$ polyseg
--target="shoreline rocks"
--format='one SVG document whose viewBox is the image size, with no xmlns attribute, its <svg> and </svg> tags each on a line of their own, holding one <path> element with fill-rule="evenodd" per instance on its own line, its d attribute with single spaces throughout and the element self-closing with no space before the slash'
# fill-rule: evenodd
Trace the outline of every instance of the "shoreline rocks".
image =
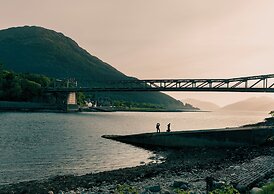
<svg viewBox="0 0 274 194">
<path fill-rule="evenodd" d="M 140 193 L 174 193 L 175 190 L 186 191 L 193 193 L 205 193 L 207 184 L 205 179 L 210 176 L 217 177 L 216 172 L 223 179 L 229 179 L 233 173 L 241 173 L 245 168 L 247 173 L 253 173 L 249 168 L 255 165 L 247 165 L 259 163 L 265 166 L 270 162 L 274 156 L 274 148 L 272 144 L 266 146 L 241 148 L 233 149 L 202 149 L 180 150 L 174 150 L 170 149 L 157 151 L 158 154 L 166 156 L 166 161 L 159 164 L 149 164 L 136 167 L 121 169 L 93 174 L 89 174 L 81 176 L 75 176 L 71 175 L 54 177 L 47 180 L 26 182 L 3 186 L 0 186 L 0 193 L 46 193 L 50 192 L 57 193 L 114 193 L 117 189 L 117 185 L 125 185 L 125 188 L 130 188 Z M 255 182 L 251 187 L 255 187 L 257 183 Z"/>
</svg>

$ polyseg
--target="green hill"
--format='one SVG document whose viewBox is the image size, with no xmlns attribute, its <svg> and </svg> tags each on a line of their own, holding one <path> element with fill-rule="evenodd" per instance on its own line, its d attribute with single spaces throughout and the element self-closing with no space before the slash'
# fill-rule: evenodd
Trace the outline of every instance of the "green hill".
<svg viewBox="0 0 274 194">
<path fill-rule="evenodd" d="M 40 27 L 32 26 L 25 26 L 23 27 L 16 27 L 3 30 L 0 30 L 0 63 L 3 63 L 5 68 L 17 72 L 43 74 L 50 77 L 60 78 L 73 77 L 77 79 L 82 86 L 93 85 L 97 85 L 104 81 L 135 79 L 127 76 L 117 70 L 108 64 L 93 56 L 79 46 L 76 42 L 60 33 Z M 102 97 L 107 97 L 113 100 L 120 100 L 132 102 L 151 103 L 161 105 L 168 108 L 184 108 L 184 104 L 167 95 L 157 92 L 147 92 L 143 93 L 137 92 L 129 92 L 127 93 L 99 93 L 95 95 L 97 98 Z"/>
</svg>

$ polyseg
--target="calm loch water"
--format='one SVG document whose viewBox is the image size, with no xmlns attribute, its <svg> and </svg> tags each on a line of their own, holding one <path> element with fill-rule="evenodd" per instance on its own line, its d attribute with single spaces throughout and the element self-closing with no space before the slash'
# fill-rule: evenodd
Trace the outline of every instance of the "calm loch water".
<svg viewBox="0 0 274 194">
<path fill-rule="evenodd" d="M 57 175 L 74 174 L 80 175 L 90 173 L 139 165 L 144 162 L 153 162 L 154 154 L 149 151 L 129 145 L 101 138 L 101 135 L 108 134 L 129 134 L 145 132 L 154 132 L 156 123 L 161 122 L 161 130 L 166 130 L 166 124 L 171 122 L 171 130 L 182 130 L 199 129 L 235 126 L 262 121 L 267 115 L 267 113 L 257 112 L 246 113 L 212 112 L 190 113 L 175 112 L 167 113 L 120 112 L 112 113 L 73 113 L 69 114 L 55 113 L 0 113 L 0 184 L 4 184 L 36 179 L 42 179 Z"/>
</svg>

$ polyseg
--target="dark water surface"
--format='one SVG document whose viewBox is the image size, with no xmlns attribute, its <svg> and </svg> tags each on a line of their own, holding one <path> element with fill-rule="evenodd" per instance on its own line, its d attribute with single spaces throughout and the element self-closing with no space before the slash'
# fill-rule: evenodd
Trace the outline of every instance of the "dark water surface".
<svg viewBox="0 0 274 194">
<path fill-rule="evenodd" d="M 101 138 L 101 135 L 108 134 L 128 134 L 155 131 L 155 123 L 160 122 L 162 130 L 166 130 L 166 124 L 171 122 L 171 130 L 182 130 L 212 128 L 232 126 L 236 126 L 261 121 L 267 116 L 267 113 L 258 112 L 240 113 L 225 112 L 183 113 L 179 112 L 163 113 L 119 112 L 112 113 L 73 113 L 69 114 L 55 113 L 0 113 L 0 184 L 14 183 L 21 181 L 46 178 L 57 175 L 72 174 L 82 175 L 83 174 L 140 165 L 140 163 L 154 162 L 154 154 L 149 151 L 129 145 Z"/>
</svg>

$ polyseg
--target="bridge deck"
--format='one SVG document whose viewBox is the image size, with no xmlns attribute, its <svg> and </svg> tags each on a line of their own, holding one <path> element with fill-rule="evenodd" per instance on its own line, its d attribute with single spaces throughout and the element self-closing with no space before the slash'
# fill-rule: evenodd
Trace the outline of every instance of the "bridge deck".
<svg viewBox="0 0 274 194">
<path fill-rule="evenodd" d="M 110 81 L 102 83 L 100 87 L 61 87 L 45 88 L 45 92 L 124 92 L 137 91 L 141 92 L 152 91 L 176 91 L 199 92 L 269 92 L 274 92 L 274 74 L 267 75 L 262 75 L 256 76 L 244 77 L 225 79 L 173 79 L 139 80 L 135 79 L 129 80 Z"/>
</svg>

